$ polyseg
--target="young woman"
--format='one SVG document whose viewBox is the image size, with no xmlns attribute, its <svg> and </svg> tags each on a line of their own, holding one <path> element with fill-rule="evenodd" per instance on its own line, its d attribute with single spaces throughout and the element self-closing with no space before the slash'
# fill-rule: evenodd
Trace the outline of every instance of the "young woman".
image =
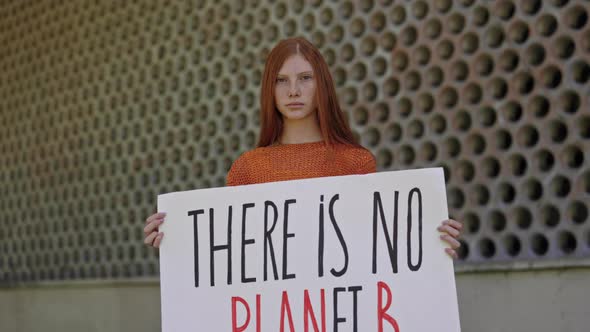
<svg viewBox="0 0 590 332">
<path fill-rule="evenodd" d="M 317 49 L 304 38 L 297 37 L 281 41 L 268 55 L 263 76 L 260 96 L 261 110 L 261 121 L 260 136 L 257 148 L 245 153 L 234 162 L 227 176 L 227 185 L 231 186 L 320 177 L 371 173 L 376 171 L 375 159 L 369 151 L 358 144 L 338 103 L 332 78 L 327 64 Z M 441 238 L 450 245 L 444 250 L 453 258 L 457 257 L 456 249 L 461 245 L 457 239 L 462 228 L 460 222 L 450 219 L 442 222 L 438 229 L 441 233 Z M 146 244 L 158 248 L 164 235 L 156 229 L 164 221 L 165 213 L 157 213 L 147 218 L 144 230 Z"/>
</svg>

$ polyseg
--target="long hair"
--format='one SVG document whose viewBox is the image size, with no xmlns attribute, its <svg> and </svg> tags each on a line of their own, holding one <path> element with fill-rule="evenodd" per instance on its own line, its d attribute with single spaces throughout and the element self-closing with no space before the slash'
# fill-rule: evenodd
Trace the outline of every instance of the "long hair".
<svg viewBox="0 0 590 332">
<path fill-rule="evenodd" d="M 279 71 L 286 59 L 293 55 L 300 54 L 312 65 L 316 82 L 317 119 L 321 133 L 325 142 L 330 146 L 337 143 L 359 146 L 357 141 L 339 105 L 336 94 L 332 77 L 327 64 L 317 48 L 303 37 L 295 37 L 280 41 L 271 51 L 267 57 L 261 86 L 260 101 L 261 110 L 260 115 L 260 132 L 258 147 L 267 147 L 279 141 L 283 128 L 283 118 L 276 106 L 274 97 L 276 80 Z"/>
</svg>

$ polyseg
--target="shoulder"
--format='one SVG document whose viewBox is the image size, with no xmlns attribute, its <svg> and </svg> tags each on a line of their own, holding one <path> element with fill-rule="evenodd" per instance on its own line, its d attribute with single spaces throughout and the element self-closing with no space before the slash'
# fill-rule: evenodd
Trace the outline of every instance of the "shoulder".
<svg viewBox="0 0 590 332">
<path fill-rule="evenodd" d="M 376 172 L 376 161 L 374 155 L 367 149 L 361 146 L 341 146 L 338 148 L 344 156 L 351 162 L 351 165 L 355 174 L 363 174 L 372 173 Z"/>
<path fill-rule="evenodd" d="M 252 167 L 255 167 L 260 159 L 264 157 L 265 153 L 264 148 L 255 148 L 255 149 L 247 151 L 241 154 L 232 164 L 226 178 L 226 185 L 229 186 L 245 185 L 251 183 L 251 179 Z"/>
<path fill-rule="evenodd" d="M 226 178 L 226 186 L 233 186 L 246 184 L 248 181 L 248 167 L 249 161 L 252 157 L 253 150 L 244 153 L 239 156 L 232 164 Z"/>
</svg>

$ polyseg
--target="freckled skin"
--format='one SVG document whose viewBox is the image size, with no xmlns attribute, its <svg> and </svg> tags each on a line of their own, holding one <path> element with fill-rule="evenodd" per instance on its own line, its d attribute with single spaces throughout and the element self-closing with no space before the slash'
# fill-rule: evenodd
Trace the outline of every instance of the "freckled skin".
<svg viewBox="0 0 590 332">
<path fill-rule="evenodd" d="M 300 55 L 295 55 L 288 58 L 284 63 L 280 70 L 276 80 L 275 91 L 275 103 L 279 111 L 283 116 L 286 121 L 293 120 L 307 120 L 308 118 L 315 119 L 315 115 L 317 107 L 317 103 L 315 99 L 316 87 L 316 83 L 312 66 Z M 291 108 L 286 105 L 294 102 L 300 102 L 304 104 L 302 108 Z"/>
</svg>

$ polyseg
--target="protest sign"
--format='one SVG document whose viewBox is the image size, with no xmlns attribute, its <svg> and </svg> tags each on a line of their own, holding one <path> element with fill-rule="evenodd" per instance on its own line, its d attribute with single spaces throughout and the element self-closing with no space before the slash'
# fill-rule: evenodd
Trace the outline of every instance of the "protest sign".
<svg viewBox="0 0 590 332">
<path fill-rule="evenodd" d="M 160 228 L 166 235 L 160 249 L 160 276 L 163 331 L 257 332 L 264 331 L 380 331 L 460 331 L 457 302 L 452 259 L 443 251 L 445 246 L 436 228 L 448 215 L 443 172 L 441 168 L 425 169 L 311 179 L 170 193 L 158 196 L 158 211 L 167 213 L 166 221 Z"/>
</svg>

